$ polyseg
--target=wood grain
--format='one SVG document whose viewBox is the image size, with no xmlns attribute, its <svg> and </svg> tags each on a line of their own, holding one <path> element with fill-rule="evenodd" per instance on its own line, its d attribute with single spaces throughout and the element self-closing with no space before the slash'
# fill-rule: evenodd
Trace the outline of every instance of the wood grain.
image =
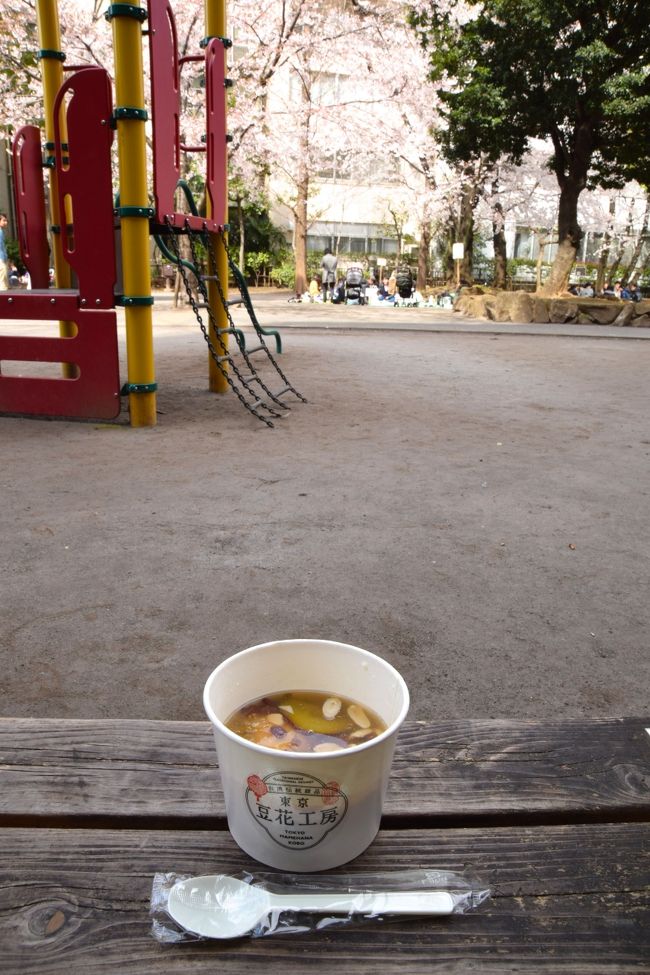
<svg viewBox="0 0 650 975">
<path fill-rule="evenodd" d="M 547 721 L 463 720 L 428 724 L 408 721 L 400 734 L 385 810 L 385 824 L 391 827 L 430 825 L 546 824 L 572 822 L 650 821 L 650 737 L 646 732 L 650 719 L 618 719 Z M 225 829 L 224 807 L 211 728 L 204 722 L 0 719 L 0 825 L 63 825 L 206 828 Z"/>
<path fill-rule="evenodd" d="M 0 940 L 4 975 L 100 975 L 127 972 L 131 975 L 214 973 L 249 975 L 252 970 L 273 973 L 341 970 L 352 975 L 376 975 L 376 971 L 418 973 L 566 973 L 572 975 L 597 975 L 647 972 L 650 955 L 650 910 L 648 894 L 648 826 L 637 824 L 555 827 L 385 831 L 347 871 L 353 873 L 418 867 L 459 870 L 469 866 L 493 887 L 493 896 L 475 912 L 450 918 L 374 922 L 330 928 L 308 935 L 285 935 L 227 943 L 187 944 L 163 947 L 151 938 L 148 908 L 153 873 L 160 870 L 196 873 L 256 869 L 225 832 L 3 829 L 0 834 Z"/>
</svg>

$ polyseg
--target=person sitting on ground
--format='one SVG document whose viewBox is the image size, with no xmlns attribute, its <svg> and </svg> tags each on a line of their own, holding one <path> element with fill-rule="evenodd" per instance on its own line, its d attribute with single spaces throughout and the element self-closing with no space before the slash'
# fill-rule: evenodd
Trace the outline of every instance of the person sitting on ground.
<svg viewBox="0 0 650 975">
<path fill-rule="evenodd" d="M 395 300 L 397 289 L 397 282 L 394 272 L 388 280 L 386 287 L 387 293 L 387 300 Z"/>
<path fill-rule="evenodd" d="M 380 283 L 377 290 L 377 296 L 380 301 L 385 300 L 388 296 L 388 289 L 387 291 L 388 284 L 388 278 L 384 277 Z"/>
<path fill-rule="evenodd" d="M 614 288 L 614 297 L 621 299 L 623 298 L 623 286 L 620 280 L 615 283 Z"/>
<path fill-rule="evenodd" d="M 609 297 L 614 296 L 615 292 L 614 293 L 614 288 L 611 281 L 607 281 L 604 286 L 601 295 L 604 297 Z"/>
<path fill-rule="evenodd" d="M 631 285 L 625 282 L 622 287 L 621 296 L 622 300 L 638 301 L 640 297 L 638 293 L 635 285 Z"/>
<path fill-rule="evenodd" d="M 634 302 L 641 301 L 642 297 L 641 293 L 636 283 L 633 282 L 628 285 L 629 300 L 631 300 Z"/>
<path fill-rule="evenodd" d="M 592 283 L 588 281 L 583 281 L 578 291 L 578 295 L 582 297 L 592 298 L 595 296 L 595 292 Z"/>
<path fill-rule="evenodd" d="M 308 289 L 309 299 L 312 303 L 315 301 L 320 292 L 319 286 L 316 278 L 312 278 Z"/>
<path fill-rule="evenodd" d="M 371 277 L 365 287 L 365 300 L 367 305 L 377 305 L 379 300 L 378 295 L 378 288 L 373 278 Z"/>
<path fill-rule="evenodd" d="M 344 279 L 339 279 L 331 290 L 332 297 L 331 300 L 333 304 L 345 304 L 345 283 Z"/>
</svg>

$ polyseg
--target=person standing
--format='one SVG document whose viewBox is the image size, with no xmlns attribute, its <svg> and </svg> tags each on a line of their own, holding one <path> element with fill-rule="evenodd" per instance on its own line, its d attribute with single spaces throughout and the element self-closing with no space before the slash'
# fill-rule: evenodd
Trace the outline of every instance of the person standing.
<svg viewBox="0 0 650 975">
<path fill-rule="evenodd" d="M 0 213 L 0 290 L 9 290 L 9 278 L 8 255 L 6 246 L 5 229 L 8 224 L 6 213 Z"/>
<path fill-rule="evenodd" d="M 333 293 L 336 280 L 336 272 L 338 261 L 337 257 L 333 254 L 329 248 L 326 248 L 321 263 L 321 283 L 322 287 L 323 301 L 327 301 L 328 287 Z"/>
</svg>

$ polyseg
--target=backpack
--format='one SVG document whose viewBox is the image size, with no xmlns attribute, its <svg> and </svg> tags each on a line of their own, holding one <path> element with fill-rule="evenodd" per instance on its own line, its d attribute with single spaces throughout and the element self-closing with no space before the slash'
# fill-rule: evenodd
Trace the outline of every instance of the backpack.
<svg viewBox="0 0 650 975">
<path fill-rule="evenodd" d="M 401 298 L 410 298 L 413 290 L 413 278 L 411 270 L 408 266 L 404 265 L 397 268 L 395 274 L 397 292 Z"/>
</svg>

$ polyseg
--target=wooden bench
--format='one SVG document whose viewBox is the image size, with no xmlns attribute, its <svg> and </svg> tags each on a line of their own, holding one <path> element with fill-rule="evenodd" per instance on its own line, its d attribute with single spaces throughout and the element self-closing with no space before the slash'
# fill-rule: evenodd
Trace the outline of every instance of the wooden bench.
<svg viewBox="0 0 650 975">
<path fill-rule="evenodd" d="M 3 972 L 12 975 L 85 973 L 248 973 L 256 966 L 263 973 L 329 971 L 337 965 L 347 973 L 389 972 L 557 972 L 588 975 L 650 971 L 649 851 L 650 783 L 650 719 L 408 722 L 401 731 L 381 832 L 369 850 L 345 868 L 345 872 L 398 871 L 410 868 L 473 869 L 492 889 L 492 897 L 474 913 L 447 918 L 344 925 L 309 935 L 284 935 L 233 942 L 161 946 L 151 937 L 148 907 L 153 873 L 163 870 L 195 874 L 261 869 L 236 847 L 227 830 L 211 729 L 203 722 L 0 719 L 0 954 Z"/>
</svg>

